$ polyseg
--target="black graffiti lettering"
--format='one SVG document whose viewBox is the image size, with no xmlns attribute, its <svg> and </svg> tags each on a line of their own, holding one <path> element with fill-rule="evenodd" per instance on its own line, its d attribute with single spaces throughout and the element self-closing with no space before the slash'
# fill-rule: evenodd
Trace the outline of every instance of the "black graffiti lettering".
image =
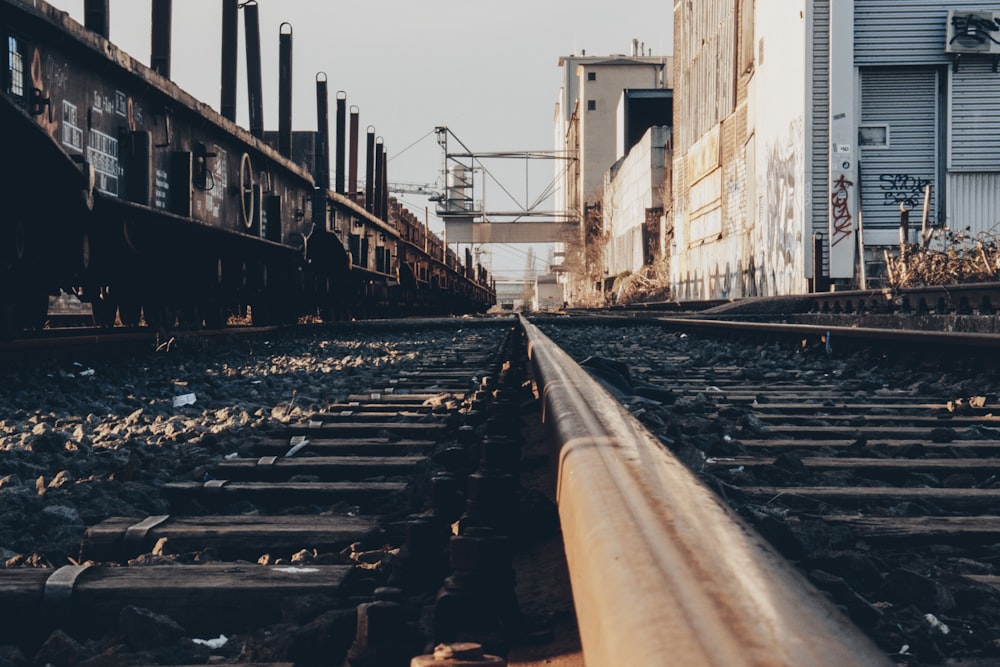
<svg viewBox="0 0 1000 667">
<path fill-rule="evenodd" d="M 930 180 L 907 174 L 882 174 L 879 178 L 879 186 L 883 193 L 884 205 L 889 206 L 897 206 L 902 205 L 908 210 L 913 209 L 923 198 L 923 193 Z"/>
<path fill-rule="evenodd" d="M 964 47 L 982 46 L 988 42 L 1000 43 L 991 33 L 997 32 L 1000 28 L 997 21 L 983 13 L 971 13 L 967 14 L 955 14 L 952 18 L 953 36 L 949 42 L 953 44 L 957 42 Z"/>
</svg>

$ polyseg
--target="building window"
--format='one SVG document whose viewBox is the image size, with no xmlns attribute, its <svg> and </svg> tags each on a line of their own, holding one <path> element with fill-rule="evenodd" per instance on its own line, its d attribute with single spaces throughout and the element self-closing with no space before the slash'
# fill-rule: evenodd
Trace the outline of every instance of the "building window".
<svg viewBox="0 0 1000 667">
<path fill-rule="evenodd" d="M 876 124 L 874 125 L 863 125 L 859 126 L 859 137 L 858 142 L 860 146 L 871 148 L 890 148 L 890 132 L 888 124 Z"/>
<path fill-rule="evenodd" d="M 24 60 L 21 52 L 19 43 L 16 37 L 8 36 L 8 69 L 7 92 L 13 96 L 20 98 L 24 98 Z"/>
<path fill-rule="evenodd" d="M 596 110 L 596 100 L 588 100 L 587 103 L 587 109 L 588 111 L 592 111 Z"/>
<path fill-rule="evenodd" d="M 587 79 L 589 81 L 595 81 L 596 79 L 596 72 L 588 72 Z"/>
</svg>

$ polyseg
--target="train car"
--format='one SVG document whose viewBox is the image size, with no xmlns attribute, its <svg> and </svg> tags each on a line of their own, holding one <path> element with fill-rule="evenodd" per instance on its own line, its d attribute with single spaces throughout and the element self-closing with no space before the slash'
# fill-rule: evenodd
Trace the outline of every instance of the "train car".
<svg viewBox="0 0 1000 667">
<path fill-rule="evenodd" d="M 92 304 L 95 320 L 102 324 L 221 326 L 234 311 L 249 310 L 255 323 L 290 323 L 303 314 L 319 311 L 332 318 L 397 313 L 419 305 L 420 274 L 444 273 L 457 282 L 420 297 L 448 312 L 486 310 L 493 299 L 487 277 L 449 269 L 445 253 L 434 255 L 400 233 L 401 214 L 327 189 L 325 173 L 318 179 L 303 162 L 292 158 L 290 125 L 269 142 L 252 109 L 250 132 L 234 123 L 235 111 L 223 115 L 189 95 L 169 80 L 169 45 L 154 45 L 153 69 L 137 61 L 107 40 L 107 17 L 98 17 L 85 28 L 42 0 L 0 0 L 0 32 L 8 45 L 0 98 L 0 129 L 8 165 L 0 182 L 0 313 L 4 332 L 44 326 L 49 296 L 67 291 Z M 226 0 L 223 21 L 235 21 L 237 2 Z M 291 29 L 286 25 L 281 29 L 282 53 L 290 52 Z M 322 127 L 313 134 L 312 142 L 326 142 Z M 257 11 L 253 0 L 242 5 L 244 12 Z M 154 7 L 153 20 L 167 21 Z M 408 295 L 417 301 L 403 308 Z"/>
</svg>

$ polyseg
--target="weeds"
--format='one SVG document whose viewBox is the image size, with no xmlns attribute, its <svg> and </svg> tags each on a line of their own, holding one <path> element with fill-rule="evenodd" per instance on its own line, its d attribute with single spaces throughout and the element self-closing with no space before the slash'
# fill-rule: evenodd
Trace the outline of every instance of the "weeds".
<svg viewBox="0 0 1000 667">
<path fill-rule="evenodd" d="M 888 286 L 899 288 L 932 285 L 995 281 L 1000 279 L 1000 237 L 993 234 L 972 235 L 968 227 L 958 231 L 946 227 L 932 230 L 923 244 L 903 244 L 897 257 L 884 250 Z"/>
</svg>

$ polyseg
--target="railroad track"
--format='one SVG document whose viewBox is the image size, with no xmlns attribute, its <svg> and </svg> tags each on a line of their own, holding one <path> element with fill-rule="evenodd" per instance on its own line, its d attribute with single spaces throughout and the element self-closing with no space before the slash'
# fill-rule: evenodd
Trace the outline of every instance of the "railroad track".
<svg viewBox="0 0 1000 667">
<path fill-rule="evenodd" d="M 632 322 L 627 328 L 602 320 L 575 336 L 548 319 L 545 329 L 569 345 L 578 361 L 596 354 L 588 363 L 665 445 L 680 459 L 877 642 L 884 653 L 900 664 L 995 664 L 1000 657 L 995 619 L 1000 587 L 996 503 L 1000 496 L 1000 413 L 995 366 L 986 363 L 998 342 L 988 336 L 954 336 L 950 346 L 962 346 L 962 353 L 944 349 L 948 340 L 939 334 L 898 335 L 890 352 L 883 332 L 867 342 L 852 341 L 862 352 L 847 354 L 837 333 L 830 351 L 815 328 L 794 327 L 783 337 L 796 343 L 763 342 L 761 325 L 746 326 L 746 338 L 739 340 L 732 323 L 724 323 L 711 335 L 709 322 L 694 322 L 688 334 L 681 322 Z"/>
<path fill-rule="evenodd" d="M 526 492 L 525 474 L 558 462 L 558 509 L 583 649 L 588 664 L 932 664 L 946 658 L 993 660 L 994 542 L 1000 518 L 969 510 L 990 506 L 1000 437 L 993 438 L 994 395 L 960 374 L 948 378 L 927 358 L 924 370 L 878 368 L 885 351 L 867 352 L 860 371 L 809 331 L 790 334 L 797 343 L 760 342 L 766 333 L 755 324 L 752 344 L 706 337 L 704 321 L 682 335 L 676 322 L 563 318 L 538 321 L 555 337 L 564 325 L 593 327 L 564 343 L 577 356 L 603 355 L 579 368 L 534 325 L 522 320 L 523 334 L 506 322 L 462 326 L 448 344 L 422 351 L 420 368 L 397 373 L 238 445 L 232 453 L 185 467 L 185 474 L 161 485 L 166 511 L 94 521 L 83 538 L 80 558 L 66 566 L 0 568 L 0 596 L 20 612 L 0 625 L 3 643 L 42 644 L 47 661 L 61 645 L 54 627 L 78 636 L 122 636 L 105 651 L 137 651 L 148 664 L 176 663 L 177 637 L 236 637 L 242 649 L 205 648 L 188 661 L 262 662 L 400 664 L 437 642 L 474 641 L 515 661 L 526 638 L 552 640 L 554 633 L 523 613 L 523 578 L 546 584 L 531 565 L 519 572 L 512 560 L 552 527 L 546 502 Z M 600 376 L 625 402 L 614 402 L 590 375 Z"/>
<path fill-rule="evenodd" d="M 404 664 L 426 649 L 426 641 L 454 642 L 476 632 L 467 625 L 486 618 L 499 622 L 504 633 L 480 637 L 486 647 L 507 650 L 517 621 L 510 538 L 541 520 L 536 516 L 511 527 L 517 464 L 526 366 L 509 322 L 463 323 L 450 343 L 422 353 L 419 368 L 400 371 L 286 425 L 246 442 L 237 451 L 161 486 L 170 512 L 156 515 L 110 517 L 86 529 L 76 562 L 59 567 L 0 568 L 4 621 L 0 625 L 0 646 L 16 642 L 47 659 L 74 642 L 54 629 L 82 639 L 120 633 L 122 645 L 106 651 L 137 651 L 148 661 L 161 660 L 180 637 L 241 637 L 245 645 L 235 656 L 249 662 L 270 662 L 270 656 L 303 664 L 367 664 Z M 434 626 L 424 628 L 402 608 L 403 596 L 431 595 L 419 603 L 436 610 Z M 463 534 L 451 540 L 453 523 Z"/>
</svg>

